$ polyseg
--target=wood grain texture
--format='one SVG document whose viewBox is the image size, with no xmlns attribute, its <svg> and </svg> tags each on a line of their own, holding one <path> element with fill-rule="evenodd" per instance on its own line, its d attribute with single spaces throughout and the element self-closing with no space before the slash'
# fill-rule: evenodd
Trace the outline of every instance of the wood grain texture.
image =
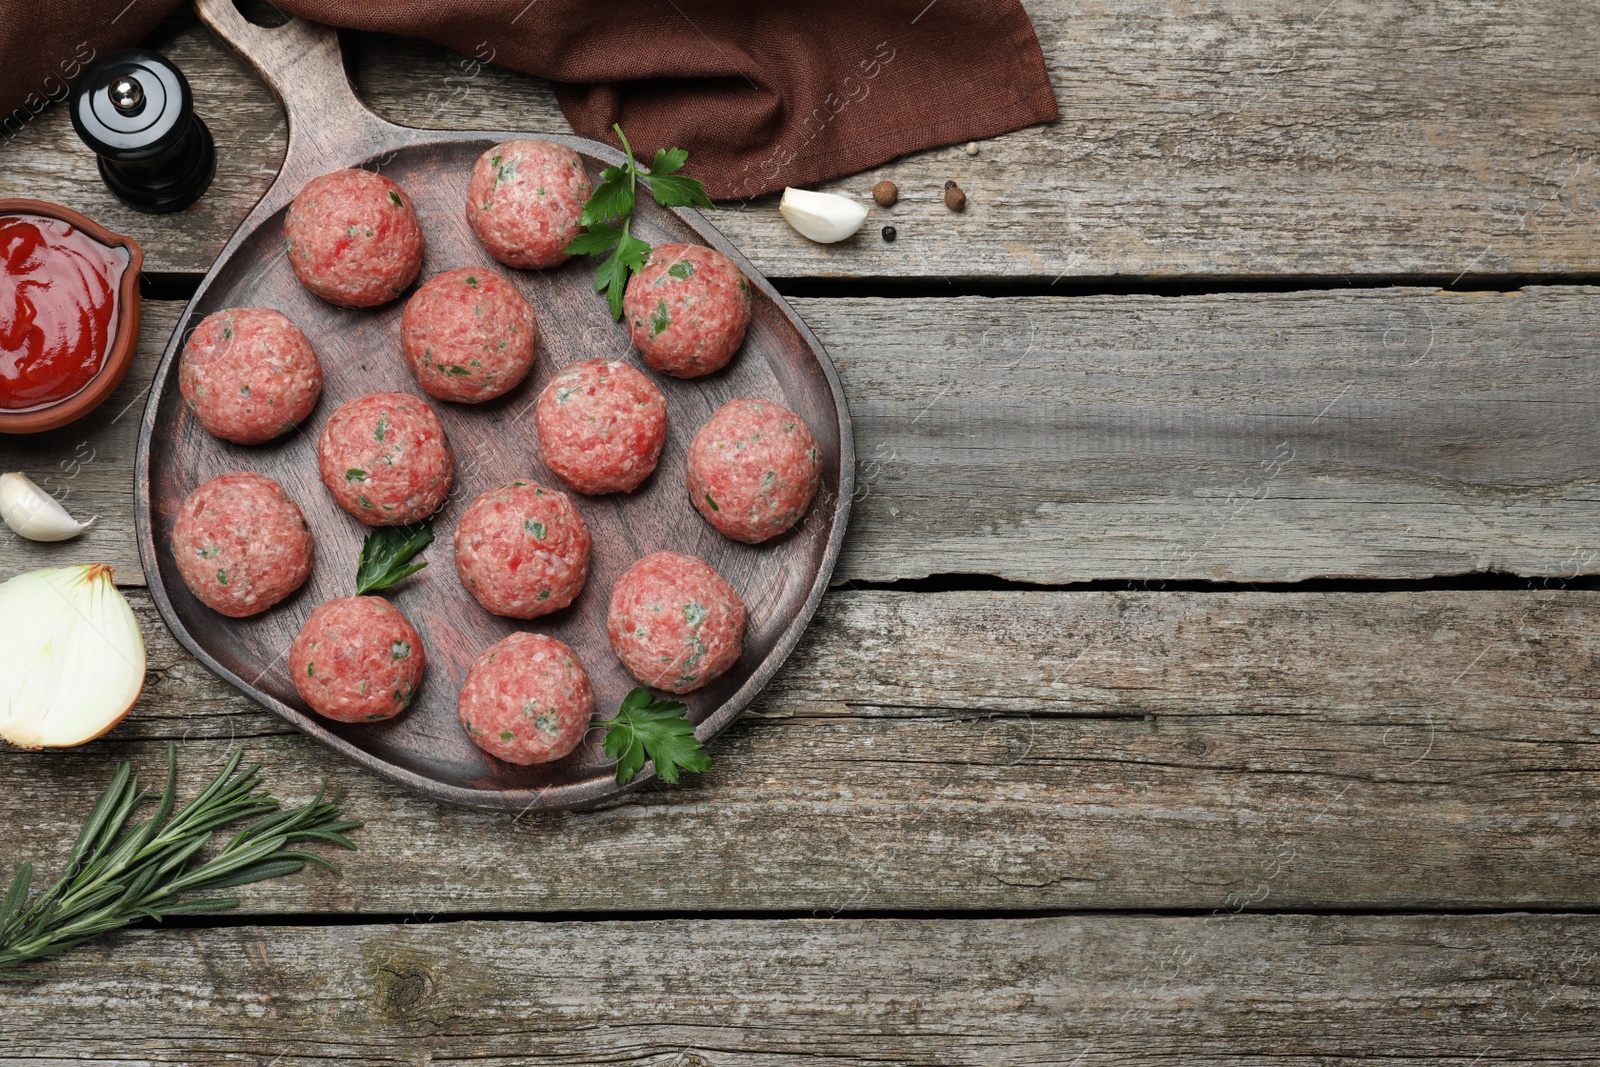
<svg viewBox="0 0 1600 1067">
<path fill-rule="evenodd" d="M 1307 1067 L 1311 1064 L 1593 1064 L 1600 995 L 1594 972 L 1600 927 L 1590 916 L 1073 917 L 974 921 L 697 921 L 578 923 L 463 922 L 429 926 L 277 927 L 134 933 L 47 964 L 38 984 L 0 986 L 0 1062 L 49 1065 L 88 1060 L 125 1067 L 204 1062 L 286 1067 L 326 1063 L 387 1065 L 462 1062 L 498 1067 L 538 1063 L 608 1063 L 692 1067 L 774 1064 L 1046 1065 L 1094 1067 L 1131 1063 L 1252 1063 L 1267 1067 Z"/>
<path fill-rule="evenodd" d="M 974 278 L 1233 277 L 1596 272 L 1600 256 L 1593 220 L 1600 115 L 1591 84 L 1600 56 L 1594 1 L 1327 4 L 1294 0 L 1244 5 L 1209 0 L 1105 5 L 1029 0 L 1063 116 L 1054 126 L 1030 128 L 986 142 L 976 158 L 957 148 L 931 150 L 826 186 L 864 199 L 873 182 L 888 176 L 901 186 L 901 203 L 842 246 L 813 246 L 786 228 L 771 196 L 720 214 L 718 223 L 767 276 Z M 0 151 L 0 195 L 36 195 L 72 205 L 145 242 L 155 271 L 202 272 L 274 172 L 283 150 L 283 121 L 265 90 L 183 13 L 154 36 L 195 83 L 198 109 L 219 137 L 219 182 L 197 207 L 176 217 L 138 216 L 111 203 L 60 107 L 50 109 Z M 395 38 L 345 34 L 359 88 L 378 111 L 395 122 L 440 129 L 503 128 L 569 133 L 546 83 L 483 62 L 495 49 L 487 40 L 474 57 Z M 945 179 L 961 181 L 970 207 L 957 217 L 939 201 Z M 876 231 L 889 220 L 899 228 L 899 242 L 885 245 Z M 785 136 L 804 140 L 807 116 L 798 113 Z"/>
<path fill-rule="evenodd" d="M 1600 572 L 1600 462 L 1592 446 L 1600 394 L 1600 288 L 1532 287 L 1515 293 L 1444 293 L 1420 288 L 1210 296 L 912 300 L 816 299 L 794 301 L 839 368 L 855 421 L 858 474 L 855 512 L 836 576 L 841 580 L 891 580 L 937 573 L 992 574 L 1033 581 L 1295 580 L 1313 577 L 1414 578 L 1495 569 L 1532 576 L 1566 577 Z M 71 494 L 68 505 L 101 518 L 94 529 L 70 545 L 31 546 L 0 529 L 0 577 L 48 561 L 109 561 L 124 581 L 138 581 L 130 493 L 134 424 L 161 345 L 177 319 L 175 305 L 151 301 L 142 354 L 118 396 L 83 424 L 3 444 L 8 464 Z"/>
<path fill-rule="evenodd" d="M 320 750 L 210 676 L 161 632 L 143 591 L 133 592 L 149 642 L 149 684 L 132 717 L 101 742 L 76 751 L 0 754 L 0 790 L 17 816 L 0 824 L 0 856 L 29 856 L 51 871 L 119 758 L 156 774 L 166 738 L 182 739 L 184 788 L 194 791 L 237 742 L 266 766 L 269 784 L 300 801 L 327 775 L 347 789 L 346 810 L 367 822 L 341 880 L 310 873 L 245 889 L 246 911 L 304 913 L 842 911 L 1015 909 L 1600 908 L 1600 730 L 1591 711 L 1600 693 L 1600 593 L 831 593 L 802 645 L 746 717 L 713 743 L 714 769 L 677 789 L 654 788 L 611 810 L 565 815 L 470 813 L 413 797 Z"/>
</svg>

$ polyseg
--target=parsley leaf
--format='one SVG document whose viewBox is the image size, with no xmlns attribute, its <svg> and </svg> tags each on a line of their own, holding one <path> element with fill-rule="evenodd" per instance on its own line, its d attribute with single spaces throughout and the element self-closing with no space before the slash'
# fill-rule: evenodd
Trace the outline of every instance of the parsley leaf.
<svg viewBox="0 0 1600 1067">
<path fill-rule="evenodd" d="M 363 595 L 388 589 L 428 565 L 425 561 L 411 562 L 412 558 L 435 539 L 431 523 L 425 521 L 417 524 L 377 528 L 365 538 L 359 557 L 356 594 Z"/>
<path fill-rule="evenodd" d="M 590 225 L 587 231 L 578 233 L 564 251 L 571 255 L 587 255 L 604 253 L 617 242 L 622 232 L 619 228 L 611 226 L 607 223 L 599 222 Z"/>
<path fill-rule="evenodd" d="M 687 708 L 681 701 L 654 698 L 649 688 L 637 687 L 624 699 L 616 717 L 599 724 L 607 730 L 603 745 L 606 754 L 617 760 L 616 782 L 620 785 L 630 782 L 648 760 L 654 760 L 658 774 L 667 783 L 677 783 L 680 770 L 698 773 L 709 769 L 712 759 L 694 735 L 694 728 L 685 715 Z"/>
<path fill-rule="evenodd" d="M 629 217 L 635 205 L 635 194 L 632 175 L 618 172 L 616 167 L 607 168 L 602 174 L 617 172 L 614 177 L 602 181 L 585 204 L 581 217 L 582 224 L 588 228 L 613 219 Z"/>
<path fill-rule="evenodd" d="M 643 269 L 651 245 L 630 234 L 631 217 L 637 202 L 637 184 L 643 178 L 656 202 L 664 206 L 715 207 L 699 181 L 677 173 L 689 158 L 683 149 L 658 149 L 648 170 L 640 166 L 620 125 L 614 125 L 627 161 L 619 166 L 608 166 L 600 172 L 600 181 L 582 210 L 581 223 L 584 229 L 564 249 L 570 255 L 598 255 L 610 253 L 597 269 L 596 290 L 605 294 L 614 319 L 621 320 L 623 296 L 631 275 Z"/>
<path fill-rule="evenodd" d="M 595 286 L 597 290 L 605 292 L 614 318 L 620 320 L 622 313 L 622 302 L 630 274 L 642 270 L 650 248 L 649 244 L 628 234 L 625 225 L 617 245 L 610 255 L 597 270 Z"/>
<path fill-rule="evenodd" d="M 652 178 L 674 173 L 680 169 L 687 160 L 688 154 L 686 150 L 674 149 L 658 149 L 650 167 L 650 174 Z"/>
<path fill-rule="evenodd" d="M 679 175 L 653 175 L 648 179 L 654 196 L 658 203 L 664 206 L 697 206 L 711 208 L 715 207 L 700 182 L 694 179 Z"/>
</svg>

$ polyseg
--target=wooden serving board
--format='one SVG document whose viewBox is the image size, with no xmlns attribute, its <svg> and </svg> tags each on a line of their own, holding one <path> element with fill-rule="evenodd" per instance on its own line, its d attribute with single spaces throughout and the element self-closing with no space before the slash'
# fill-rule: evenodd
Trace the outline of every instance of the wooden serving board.
<svg viewBox="0 0 1600 1067">
<path fill-rule="evenodd" d="M 288 150 L 279 176 L 222 251 L 180 319 L 156 373 L 141 427 L 136 465 L 136 517 L 140 556 L 153 598 L 177 638 L 211 669 L 309 735 L 374 772 L 441 801 L 493 809 L 564 809 L 598 804 L 650 781 L 648 772 L 620 789 L 594 729 L 576 751 L 559 762 L 525 769 L 491 758 L 468 741 L 455 712 L 455 697 L 479 652 L 517 628 L 547 633 L 571 645 L 588 669 L 603 716 L 635 685 L 609 648 L 604 617 L 613 582 L 639 557 L 664 548 L 704 557 L 739 590 L 750 611 L 743 656 L 725 676 L 684 698 L 702 742 L 726 728 L 775 673 L 805 630 L 829 581 L 845 531 L 853 488 L 853 446 L 848 412 L 837 376 L 819 341 L 765 279 L 697 211 L 661 208 L 642 197 L 633 230 L 646 241 L 709 243 L 736 261 L 755 287 L 754 314 L 745 344 L 727 371 L 691 382 L 649 373 L 668 399 L 668 438 L 656 473 L 632 496 L 573 497 L 592 532 L 594 551 L 589 582 L 572 607 L 528 623 L 489 615 L 466 593 L 454 571 L 451 536 L 463 508 L 479 493 L 518 478 L 562 486 L 538 459 L 532 402 L 561 366 L 596 356 L 640 360 L 593 285 L 593 262 L 578 259 L 550 271 L 518 271 L 498 265 L 481 249 L 464 218 L 465 193 L 472 164 L 488 146 L 514 137 L 541 136 L 570 146 L 582 156 L 591 178 L 623 157 L 609 146 L 577 137 L 506 132 L 425 131 L 389 124 L 363 107 L 348 84 L 335 30 L 298 19 L 270 29 L 246 22 L 230 0 L 199 0 L 205 23 L 245 57 L 281 99 L 289 118 Z M 291 686 L 286 650 L 313 607 L 352 592 L 364 527 L 339 509 L 318 479 L 315 446 L 328 415 L 347 400 L 375 390 L 421 393 L 399 353 L 399 320 L 406 296 L 378 309 L 345 310 L 326 304 L 300 287 L 284 257 L 281 227 L 285 209 L 308 179 L 347 165 L 374 169 L 397 182 L 412 198 L 427 241 L 421 278 L 464 265 L 494 269 L 515 283 L 536 309 L 544 343 L 530 379 L 504 397 L 478 406 L 429 401 L 451 438 L 459 462 L 452 495 L 433 520 L 438 540 L 422 555 L 431 565 L 390 595 L 424 637 L 429 665 L 416 701 L 396 719 L 374 724 L 339 724 L 312 714 Z M 308 584 L 282 604 L 252 619 L 230 620 L 201 605 L 180 581 L 170 550 L 171 525 L 186 494 L 213 476 L 242 468 L 277 479 L 302 508 L 316 536 L 316 564 Z M 176 368 L 183 340 L 205 315 L 235 305 L 279 308 L 305 331 L 321 358 L 326 379 L 320 404 L 300 430 L 263 446 L 242 447 L 210 437 L 187 410 L 178 392 Z M 777 399 L 800 414 L 815 434 L 824 455 L 822 486 L 805 520 L 788 534 L 758 547 L 735 543 L 715 532 L 689 505 L 684 485 L 685 455 L 695 433 L 723 402 L 742 395 Z"/>
</svg>

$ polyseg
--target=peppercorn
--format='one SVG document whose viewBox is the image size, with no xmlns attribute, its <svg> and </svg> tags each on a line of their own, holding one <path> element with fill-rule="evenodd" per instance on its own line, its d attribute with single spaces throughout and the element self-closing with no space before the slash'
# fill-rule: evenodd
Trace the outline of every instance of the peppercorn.
<svg viewBox="0 0 1600 1067">
<path fill-rule="evenodd" d="M 873 198 L 878 206 L 887 208 L 892 206 L 898 201 L 898 187 L 891 181 L 885 180 L 877 183 L 873 186 L 872 193 Z"/>
<path fill-rule="evenodd" d="M 953 180 L 946 183 L 944 198 L 946 206 L 953 212 L 962 212 L 966 204 L 966 194 Z"/>
<path fill-rule="evenodd" d="M 897 237 L 897 231 L 895 227 L 891 225 L 883 226 L 882 233 L 882 237 L 885 242 L 894 242 Z"/>
</svg>

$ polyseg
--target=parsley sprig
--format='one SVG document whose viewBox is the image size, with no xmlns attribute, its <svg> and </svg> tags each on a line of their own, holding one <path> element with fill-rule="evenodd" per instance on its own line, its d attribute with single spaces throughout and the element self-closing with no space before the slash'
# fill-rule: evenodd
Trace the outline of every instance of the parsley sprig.
<svg viewBox="0 0 1600 1067">
<path fill-rule="evenodd" d="M 715 209 L 701 182 L 678 173 L 688 159 L 687 151 L 680 149 L 658 149 L 648 170 L 640 167 L 619 124 L 614 126 L 627 158 L 622 166 L 607 166 L 600 174 L 601 181 L 585 205 L 581 217 L 582 230 L 564 250 L 570 255 L 595 255 L 610 252 L 597 270 L 595 287 L 606 294 L 614 319 L 621 320 L 623 297 L 630 275 L 643 269 L 651 245 L 629 233 L 639 180 L 643 177 L 656 202 L 663 206 L 698 206 Z"/>
<path fill-rule="evenodd" d="M 435 539 L 431 523 L 424 521 L 416 524 L 377 528 L 365 538 L 358 560 L 357 595 L 385 590 L 427 566 L 426 561 L 411 562 L 412 558 Z"/>
<path fill-rule="evenodd" d="M 109 786 L 90 813 L 67 860 L 65 873 L 47 889 L 31 896 L 33 864 L 22 862 L 0 902 L 0 978 L 27 977 L 22 967 L 143 919 L 158 921 L 172 914 L 237 907 L 236 897 L 204 897 L 208 893 L 297 872 L 310 862 L 338 872 L 339 868 L 318 855 L 293 847 L 300 842 L 321 841 L 355 849 L 346 834 L 362 824 L 345 819 L 339 810 L 337 792 L 329 797 L 326 785 L 309 804 L 287 810 L 261 788 L 261 768 L 241 765 L 243 753 L 235 750 L 217 776 L 185 807 L 176 804 L 176 747 L 168 743 L 166 785 L 161 793 L 142 791 L 127 762 L 119 765 Z M 216 853 L 200 857 L 218 829 L 249 819 Z M 153 800 L 158 802 L 150 820 L 134 824 L 133 814 Z"/>
<path fill-rule="evenodd" d="M 685 715 L 687 708 L 681 701 L 654 698 L 649 688 L 639 687 L 632 690 L 623 701 L 617 717 L 599 724 L 608 730 L 602 745 L 606 754 L 617 760 L 616 781 L 620 786 L 632 780 L 647 760 L 653 760 L 658 774 L 667 783 L 677 783 L 680 769 L 697 773 L 710 769 L 711 758 L 694 734 L 694 728 Z"/>
</svg>

